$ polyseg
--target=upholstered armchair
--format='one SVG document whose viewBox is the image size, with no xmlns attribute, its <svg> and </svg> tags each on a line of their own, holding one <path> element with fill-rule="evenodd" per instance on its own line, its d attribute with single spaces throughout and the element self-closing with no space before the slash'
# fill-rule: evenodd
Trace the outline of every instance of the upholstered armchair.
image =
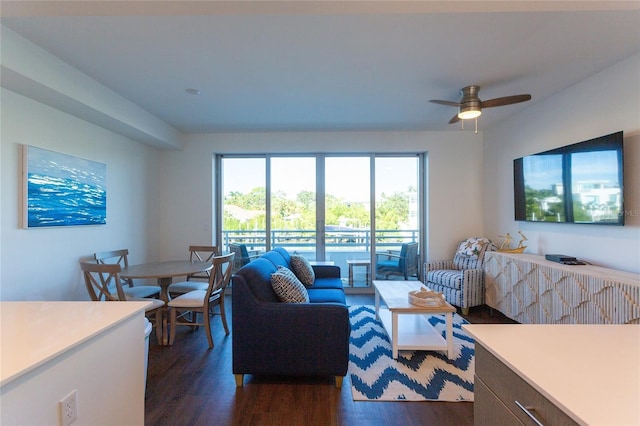
<svg viewBox="0 0 640 426">
<path fill-rule="evenodd" d="M 429 288 L 435 291 L 443 293 L 446 300 L 451 304 L 461 308 L 463 314 L 468 314 L 470 307 L 478 306 L 484 304 L 485 293 L 483 268 L 484 260 L 484 255 L 487 250 L 491 251 L 496 249 L 493 243 L 488 239 L 479 237 L 465 239 L 458 246 L 454 258 L 450 260 L 428 262 L 424 264 L 424 281 Z"/>
</svg>

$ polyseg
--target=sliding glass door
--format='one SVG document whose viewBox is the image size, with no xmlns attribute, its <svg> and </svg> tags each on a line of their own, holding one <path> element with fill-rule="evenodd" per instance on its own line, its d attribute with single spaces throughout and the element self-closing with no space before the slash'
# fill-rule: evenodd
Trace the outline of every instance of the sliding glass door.
<svg viewBox="0 0 640 426">
<path fill-rule="evenodd" d="M 325 158 L 325 227 L 325 255 L 327 260 L 332 261 L 340 266 L 347 276 L 347 285 L 351 287 L 369 285 L 371 280 L 371 178 L 371 156 L 337 156 Z"/>
<path fill-rule="evenodd" d="M 339 266 L 345 287 L 369 287 L 373 279 L 404 279 L 404 274 L 378 273 L 376 266 L 377 261 L 392 259 L 391 253 L 401 254 L 405 243 L 420 243 L 422 233 L 419 189 L 422 154 L 384 155 L 350 155 L 293 155 L 217 156 L 222 221 L 219 225 L 218 237 L 224 251 L 234 251 L 242 246 L 242 263 L 249 262 L 254 254 L 277 247 L 285 247 L 289 252 L 302 255 L 313 262 L 322 262 Z M 412 264 L 408 279 L 416 279 L 417 247 L 415 248 L 407 262 Z"/>
<path fill-rule="evenodd" d="M 234 265 L 235 271 L 266 250 L 266 220 L 267 202 L 266 169 L 267 163 L 265 158 L 225 158 L 224 163 L 218 163 L 218 189 L 223 188 L 217 216 L 223 218 L 217 226 L 222 228 L 223 232 L 218 234 L 219 245 L 223 252 L 235 252 Z"/>
<path fill-rule="evenodd" d="M 302 254 L 310 260 L 316 260 L 316 157 L 293 157 L 270 157 L 270 195 L 271 199 L 270 208 L 270 247 L 284 247 L 291 253 Z"/>
<path fill-rule="evenodd" d="M 375 186 L 376 190 L 375 227 L 376 254 L 375 258 L 376 266 L 376 279 L 417 279 L 419 275 L 419 258 L 421 237 L 419 184 L 420 168 L 419 156 L 390 156 L 375 158 Z"/>
</svg>

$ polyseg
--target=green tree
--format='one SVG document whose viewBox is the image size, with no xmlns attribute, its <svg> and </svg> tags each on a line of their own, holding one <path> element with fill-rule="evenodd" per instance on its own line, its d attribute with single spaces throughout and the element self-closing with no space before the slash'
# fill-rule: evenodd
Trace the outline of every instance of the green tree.
<svg viewBox="0 0 640 426">
<path fill-rule="evenodd" d="M 376 223 L 378 229 L 391 230 L 396 230 L 408 223 L 409 213 L 409 198 L 407 193 L 399 193 L 397 192 L 390 196 L 383 193 L 382 196 L 382 201 L 377 205 L 376 212 Z"/>
</svg>

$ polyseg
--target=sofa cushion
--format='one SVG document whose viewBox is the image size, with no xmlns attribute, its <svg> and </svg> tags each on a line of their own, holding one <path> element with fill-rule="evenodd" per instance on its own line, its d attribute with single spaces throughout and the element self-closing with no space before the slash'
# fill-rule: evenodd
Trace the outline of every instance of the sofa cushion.
<svg viewBox="0 0 640 426">
<path fill-rule="evenodd" d="M 281 266 L 271 276 L 271 282 L 273 289 L 281 302 L 290 303 L 309 303 L 309 296 L 307 290 L 304 286 L 298 279 L 292 271 L 285 267 Z"/>
<path fill-rule="evenodd" d="M 290 258 L 291 269 L 299 280 L 307 287 L 311 287 L 314 283 L 315 279 L 315 274 L 313 269 L 309 262 L 305 257 L 298 255 L 291 255 Z"/>
<path fill-rule="evenodd" d="M 290 264 L 290 255 L 288 251 L 285 248 L 281 247 L 276 247 L 272 250 L 282 255 L 283 258 L 287 264 Z"/>
<path fill-rule="evenodd" d="M 307 290 L 310 301 L 312 305 L 315 303 L 333 303 L 346 304 L 346 300 L 344 290 L 332 289 L 316 289 L 315 286 L 308 289 Z"/>
<path fill-rule="evenodd" d="M 317 289 L 333 289 L 344 290 L 343 281 L 339 278 L 319 278 L 316 274 L 316 278 L 312 287 L 310 288 Z"/>
<path fill-rule="evenodd" d="M 270 261 L 277 267 L 283 266 L 289 268 L 289 262 L 280 252 L 273 250 L 270 251 L 262 255 L 261 258 L 267 259 Z"/>
<path fill-rule="evenodd" d="M 277 267 L 270 261 L 266 259 L 258 258 L 246 265 L 235 273 L 240 276 L 242 276 L 257 299 L 266 302 L 279 302 L 279 299 L 273 289 L 271 283 L 271 274 L 277 271 Z"/>
</svg>

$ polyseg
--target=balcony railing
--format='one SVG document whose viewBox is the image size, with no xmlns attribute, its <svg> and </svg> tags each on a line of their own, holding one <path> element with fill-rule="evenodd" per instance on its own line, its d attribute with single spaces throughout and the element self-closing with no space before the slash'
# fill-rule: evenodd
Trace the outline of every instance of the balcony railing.
<svg viewBox="0 0 640 426">
<path fill-rule="evenodd" d="M 324 261 L 329 261 L 333 264 L 340 267 L 342 278 L 346 288 L 351 285 L 355 287 L 370 287 L 370 279 L 375 279 L 375 267 L 368 263 L 362 264 L 354 273 L 353 280 L 349 280 L 349 265 L 346 260 L 371 260 L 372 242 L 372 233 L 367 230 L 344 228 L 342 229 L 326 229 L 325 234 L 325 256 Z M 316 244 L 317 232 L 312 230 L 272 230 L 269 234 L 269 249 L 276 247 L 285 247 L 290 253 L 302 255 L 311 261 L 318 260 L 316 253 Z M 418 242 L 419 230 L 377 230 L 375 236 L 375 249 L 377 253 L 400 250 L 402 243 Z M 228 250 L 229 244 L 245 244 L 248 252 L 264 252 L 267 248 L 267 238 L 266 231 L 256 230 L 252 231 L 223 231 L 223 250 Z"/>
<path fill-rule="evenodd" d="M 346 228 L 342 229 L 325 231 L 325 243 L 326 251 L 348 251 L 371 252 L 372 231 Z M 269 238 L 270 243 L 269 248 L 278 247 L 283 247 L 290 251 L 315 251 L 317 234 L 316 230 L 271 230 Z M 245 244 L 250 250 L 267 250 L 267 244 L 266 231 L 262 230 L 245 231 L 240 230 L 236 231 L 223 231 L 223 247 L 227 248 L 231 244 Z M 415 230 L 377 230 L 375 245 L 377 249 L 389 249 L 398 248 L 404 243 L 418 241 L 419 231 Z"/>
</svg>

